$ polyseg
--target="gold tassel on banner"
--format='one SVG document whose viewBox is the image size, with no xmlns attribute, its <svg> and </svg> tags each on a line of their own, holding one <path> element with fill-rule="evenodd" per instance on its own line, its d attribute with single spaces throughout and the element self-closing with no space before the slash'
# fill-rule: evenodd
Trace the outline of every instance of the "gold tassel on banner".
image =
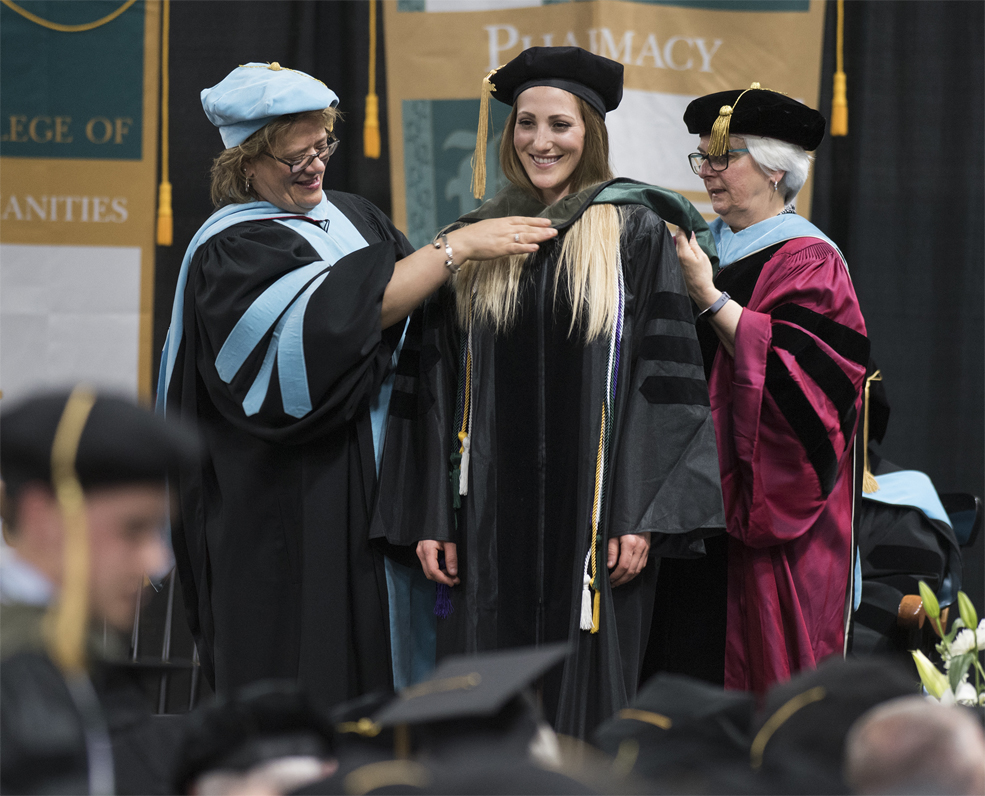
<svg viewBox="0 0 985 796">
<path fill-rule="evenodd" d="M 836 47 L 836 71 L 834 75 L 833 96 L 830 129 L 831 136 L 848 136 L 847 80 L 843 64 L 844 0 L 837 0 Z"/>
<path fill-rule="evenodd" d="M 714 122 L 711 132 L 708 150 L 708 154 L 714 156 L 723 156 L 729 149 L 729 130 L 731 117 L 735 107 L 746 91 L 761 89 L 761 84 L 755 81 L 749 87 L 738 96 L 732 106 L 725 105 L 721 107 L 718 118 Z"/>
<path fill-rule="evenodd" d="M 480 102 L 479 119 L 475 151 L 472 162 L 473 175 L 472 180 L 472 191 L 474 198 L 481 200 L 485 194 L 486 172 L 486 150 L 489 122 L 491 95 L 495 88 L 490 79 L 499 69 L 494 69 L 487 74 L 483 80 L 480 96 Z"/>
<path fill-rule="evenodd" d="M 376 85 L 376 0 L 370 0 L 369 5 L 369 70 L 368 93 L 365 99 L 364 141 L 364 154 L 366 158 L 379 159 L 381 151 L 381 144 L 379 124 L 378 97 L 375 91 Z"/>
<path fill-rule="evenodd" d="M 161 80 L 161 181 L 159 188 L 156 243 L 160 246 L 172 246 L 173 238 L 172 187 L 169 181 L 169 116 L 168 109 L 169 87 L 169 32 L 170 0 L 162 0 Z"/>
<path fill-rule="evenodd" d="M 864 454 L 863 483 L 863 492 L 869 494 L 876 492 L 881 488 L 870 468 L 868 447 L 869 437 L 869 401 L 871 381 L 882 381 L 881 371 L 877 370 L 870 376 L 866 380 L 864 392 L 863 444 Z"/>
<path fill-rule="evenodd" d="M 59 599 L 49 608 L 44 621 L 44 631 L 52 658 L 64 673 L 80 673 L 86 668 L 86 639 L 89 617 L 89 544 L 84 493 L 78 479 L 75 464 L 80 440 L 96 397 L 87 386 L 79 385 L 71 393 L 57 427 L 51 454 L 52 483 L 61 512 L 64 529 L 64 571 Z"/>
</svg>

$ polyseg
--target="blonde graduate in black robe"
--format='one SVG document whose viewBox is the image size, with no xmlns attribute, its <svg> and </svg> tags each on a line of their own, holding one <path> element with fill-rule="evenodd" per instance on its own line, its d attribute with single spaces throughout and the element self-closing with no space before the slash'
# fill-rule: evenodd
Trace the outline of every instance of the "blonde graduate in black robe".
<svg viewBox="0 0 985 796">
<path fill-rule="evenodd" d="M 723 524 L 714 434 L 691 307 L 665 217 L 706 239 L 705 223 L 683 197 L 652 186 L 611 178 L 604 114 L 618 104 L 622 91 L 622 66 L 577 48 L 532 48 L 486 79 L 495 98 L 512 105 L 499 157 L 511 185 L 446 231 L 517 213 L 550 218 L 560 234 L 533 256 L 507 257 L 483 270 L 465 263 L 454 284 L 413 317 L 395 384 L 374 534 L 414 548 L 427 576 L 449 591 L 450 605 L 438 605 L 438 653 L 475 652 L 571 640 L 573 655 L 541 685 L 545 714 L 559 732 L 581 737 L 634 696 L 648 634 L 659 554 L 700 555 L 703 530 Z"/>
</svg>

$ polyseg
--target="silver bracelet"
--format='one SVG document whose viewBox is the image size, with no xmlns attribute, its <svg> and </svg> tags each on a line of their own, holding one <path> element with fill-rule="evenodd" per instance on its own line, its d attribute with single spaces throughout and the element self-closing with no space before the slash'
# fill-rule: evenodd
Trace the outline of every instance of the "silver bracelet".
<svg viewBox="0 0 985 796">
<path fill-rule="evenodd" d="M 439 238 L 436 238 L 433 242 L 434 248 L 439 249 L 444 248 L 446 256 L 444 264 L 453 275 L 459 272 L 461 266 L 454 263 L 453 256 L 453 251 L 446 234 L 442 233 Z"/>
<path fill-rule="evenodd" d="M 715 315 L 731 298 L 728 293 L 723 291 L 720 297 L 713 303 L 697 314 L 696 320 L 707 314 L 709 317 Z"/>
</svg>

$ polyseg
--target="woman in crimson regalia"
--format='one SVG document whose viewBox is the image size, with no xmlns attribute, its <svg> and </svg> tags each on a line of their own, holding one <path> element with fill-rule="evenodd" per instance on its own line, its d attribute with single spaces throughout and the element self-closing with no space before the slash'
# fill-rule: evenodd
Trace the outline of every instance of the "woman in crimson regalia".
<svg viewBox="0 0 985 796">
<path fill-rule="evenodd" d="M 720 92 L 693 100 L 683 117 L 689 131 L 700 136 L 698 151 L 690 155 L 692 169 L 702 178 L 718 219 L 710 225 L 722 264 L 717 274 L 694 240 L 679 231 L 676 244 L 689 293 L 700 311 L 698 327 L 710 376 L 709 388 L 716 431 L 726 515 L 727 541 L 716 560 L 727 570 L 727 616 L 725 624 L 724 686 L 760 692 L 829 656 L 843 654 L 852 599 L 853 525 L 853 448 L 870 343 L 844 256 L 819 229 L 793 212 L 792 203 L 808 176 L 810 155 L 823 138 L 825 121 L 818 112 L 782 94 L 753 85 L 751 89 Z"/>
</svg>

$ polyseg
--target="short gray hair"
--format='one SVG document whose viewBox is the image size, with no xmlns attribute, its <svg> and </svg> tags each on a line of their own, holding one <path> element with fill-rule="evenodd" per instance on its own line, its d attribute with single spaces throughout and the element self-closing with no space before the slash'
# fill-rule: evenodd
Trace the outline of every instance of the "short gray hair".
<svg viewBox="0 0 985 796">
<path fill-rule="evenodd" d="M 806 181 L 813 157 L 800 146 L 773 138 L 752 135 L 741 136 L 750 155 L 763 171 L 768 174 L 775 171 L 783 171 L 786 175 L 778 182 L 785 204 L 792 202 Z"/>
</svg>

